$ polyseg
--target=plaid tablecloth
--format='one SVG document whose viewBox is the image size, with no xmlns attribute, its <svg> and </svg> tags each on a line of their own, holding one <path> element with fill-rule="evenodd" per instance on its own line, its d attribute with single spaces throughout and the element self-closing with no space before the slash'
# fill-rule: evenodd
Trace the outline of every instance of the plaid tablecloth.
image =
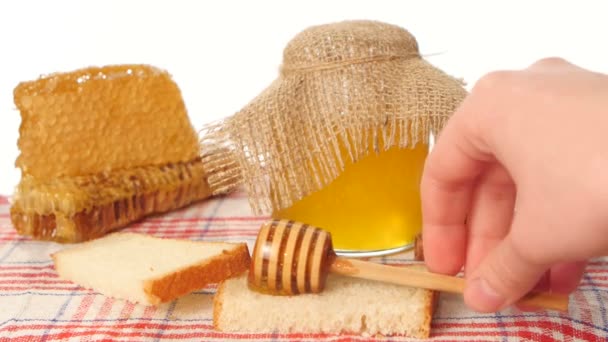
<svg viewBox="0 0 608 342">
<path fill-rule="evenodd" d="M 65 246 L 54 243 L 36 241 L 17 235 L 11 225 L 8 214 L 9 204 L 6 198 L 0 197 L 0 341 L 98 341 L 102 340 L 133 341 L 191 340 L 200 341 L 256 340 L 265 341 L 361 341 L 370 339 L 356 335 L 250 334 L 227 334 L 214 331 L 212 325 L 212 300 L 215 288 L 211 286 L 171 303 L 155 308 L 108 298 L 65 281 L 58 279 L 49 255 Z M 433 321 L 431 341 L 608 341 L 608 259 L 597 259 L 590 264 L 579 291 L 572 295 L 571 308 L 568 314 L 548 312 L 523 313 L 511 310 L 495 314 L 482 315 L 466 309 L 459 296 L 442 295 Z M 148 219 L 129 227 L 127 231 L 150 234 L 156 236 L 198 240 L 247 241 L 251 249 L 259 226 L 265 218 L 253 217 L 243 194 L 235 194 L 228 197 L 209 200 L 169 214 Z M 398 264 L 412 262 L 413 256 L 410 252 L 376 261 Z M 384 340 L 409 340 L 405 338 L 392 337 Z"/>
</svg>

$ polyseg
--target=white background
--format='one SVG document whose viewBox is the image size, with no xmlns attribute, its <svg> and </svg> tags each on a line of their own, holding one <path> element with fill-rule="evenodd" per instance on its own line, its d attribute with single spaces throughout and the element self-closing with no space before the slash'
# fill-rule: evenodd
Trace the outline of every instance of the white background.
<svg viewBox="0 0 608 342">
<path fill-rule="evenodd" d="M 233 114 L 257 94 L 276 77 L 284 46 L 295 34 L 311 25 L 351 19 L 374 19 L 396 24 L 409 30 L 416 36 L 423 54 L 439 54 L 428 58 L 432 63 L 457 77 L 463 77 L 471 85 L 484 74 L 494 69 L 521 68 L 544 56 L 561 56 L 590 69 L 608 72 L 608 11 L 602 1 L 332 1 L 169 1 L 32 1 L 2 0 L 0 6 L 0 194 L 10 194 L 19 179 L 19 172 L 13 165 L 18 152 L 16 146 L 20 118 L 12 101 L 12 91 L 18 82 L 37 78 L 41 74 L 70 70 L 87 66 L 123 63 L 149 63 L 168 70 L 181 88 L 193 124 L 199 129 L 206 122 Z"/>
</svg>

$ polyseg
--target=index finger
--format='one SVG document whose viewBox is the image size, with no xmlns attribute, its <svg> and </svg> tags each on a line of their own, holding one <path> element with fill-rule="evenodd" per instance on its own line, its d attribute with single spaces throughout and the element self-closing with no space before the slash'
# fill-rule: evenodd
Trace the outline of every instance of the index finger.
<svg viewBox="0 0 608 342">
<path fill-rule="evenodd" d="M 421 192 L 423 223 L 423 245 L 425 262 L 431 271 L 448 274 L 455 274 L 459 272 L 464 264 L 466 248 L 466 217 L 469 212 L 477 178 L 482 173 L 490 159 L 484 150 L 481 137 L 477 128 L 469 105 L 470 99 L 466 98 L 448 122 L 427 159 L 421 181 Z"/>
</svg>

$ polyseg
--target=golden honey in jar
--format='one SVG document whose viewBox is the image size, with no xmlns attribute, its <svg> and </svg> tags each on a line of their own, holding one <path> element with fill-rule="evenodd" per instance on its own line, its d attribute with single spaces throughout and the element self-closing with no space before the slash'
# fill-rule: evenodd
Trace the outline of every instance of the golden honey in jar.
<svg viewBox="0 0 608 342">
<path fill-rule="evenodd" d="M 415 237 L 421 230 L 422 218 L 419 186 L 424 164 L 428 151 L 428 144 L 420 143 L 412 148 L 392 147 L 380 153 L 370 153 L 359 161 L 347 164 L 341 174 L 327 186 L 301 199 L 288 208 L 274 211 L 272 217 L 295 220 L 317 226 L 331 233 L 334 248 L 338 254 L 367 255 L 375 255 L 386 254 L 404 249 L 412 245 Z"/>
</svg>

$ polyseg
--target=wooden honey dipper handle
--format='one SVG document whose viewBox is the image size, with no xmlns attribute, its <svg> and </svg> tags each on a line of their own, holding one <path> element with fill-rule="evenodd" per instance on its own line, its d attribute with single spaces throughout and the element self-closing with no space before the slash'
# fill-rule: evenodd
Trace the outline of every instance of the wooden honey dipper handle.
<svg viewBox="0 0 608 342">
<path fill-rule="evenodd" d="M 261 292 L 278 295 L 296 295 L 302 293 L 318 293 L 323 290 L 328 273 L 335 273 L 347 276 L 445 292 L 462 293 L 465 287 L 465 279 L 433 273 L 413 267 L 398 267 L 352 259 L 337 257 L 333 249 L 330 234 L 322 229 L 298 222 L 283 220 L 273 220 L 262 225 L 255 244 L 247 283 L 251 289 Z M 565 311 L 568 307 L 568 297 L 549 293 L 530 293 L 518 303 L 533 307 Z"/>
<path fill-rule="evenodd" d="M 465 281 L 463 278 L 433 273 L 416 267 L 398 267 L 385 265 L 353 259 L 347 259 L 339 257 L 333 259 L 330 268 L 330 272 L 347 276 L 372 280 L 432 290 L 462 294 L 465 287 Z M 542 292 L 532 292 L 521 299 L 517 303 L 525 306 L 563 311 L 568 311 L 569 296 L 565 295 Z"/>
</svg>

